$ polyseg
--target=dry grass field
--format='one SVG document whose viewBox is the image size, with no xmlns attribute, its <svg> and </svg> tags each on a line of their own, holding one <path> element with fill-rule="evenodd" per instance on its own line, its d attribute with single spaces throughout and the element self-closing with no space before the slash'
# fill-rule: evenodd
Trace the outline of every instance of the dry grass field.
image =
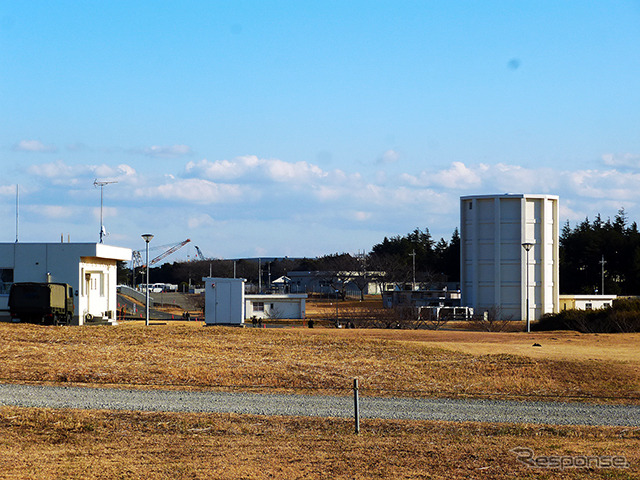
<svg viewBox="0 0 640 480">
<path fill-rule="evenodd" d="M 342 479 L 502 479 L 564 478 L 631 479 L 640 476 L 640 434 L 639 429 L 575 427 L 558 427 L 369 420 L 362 423 L 362 434 L 352 434 L 352 424 L 348 420 L 287 417 L 271 417 L 201 414 L 59 411 L 0 407 L 0 478 L 23 479 L 148 479 Z M 563 456 L 568 459 L 578 456 L 619 456 L 630 465 L 626 468 L 576 468 L 556 469 L 532 468 L 518 461 L 512 449 L 519 447 L 530 448 L 536 456 Z"/>
<path fill-rule="evenodd" d="M 539 333 L 506 333 L 308 328 L 261 329 L 212 328 L 197 322 L 173 322 L 145 327 L 143 322 L 128 322 L 116 327 L 50 327 L 0 323 L 0 381 L 158 388 L 212 388 L 237 390 L 348 394 L 353 377 L 359 377 L 363 395 L 427 396 L 483 396 L 506 398 L 585 400 L 606 403 L 640 403 L 640 335 L 584 335 L 567 332 Z M 413 478 L 592 478 L 615 479 L 640 478 L 640 428 L 559 427 L 364 420 L 361 435 L 353 435 L 350 420 L 202 414 L 62 411 L 0 407 L 0 478 L 279 478 Z M 569 468 L 565 470 L 531 468 L 517 461 L 512 449 L 519 447 L 531 448 L 537 456 L 625 456 L 630 468 Z"/>
<path fill-rule="evenodd" d="M 2 365 L 0 382 L 39 382 L 242 389 L 261 391 L 277 390 L 310 393 L 347 393 L 353 378 L 359 377 L 363 395 L 430 396 L 482 396 L 584 399 L 603 402 L 638 402 L 640 398 L 640 355 L 637 351 L 640 335 L 582 335 L 571 333 L 505 333 L 305 328 L 271 329 L 204 327 L 199 322 L 175 322 L 147 327 L 141 322 L 131 322 L 115 327 L 46 327 L 22 324 L 0 324 L 0 361 Z"/>
</svg>

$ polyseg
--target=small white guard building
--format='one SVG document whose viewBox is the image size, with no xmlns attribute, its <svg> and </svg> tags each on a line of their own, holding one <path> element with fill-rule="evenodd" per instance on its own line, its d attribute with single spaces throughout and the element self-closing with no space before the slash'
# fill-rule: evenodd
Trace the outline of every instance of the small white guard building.
<svg viewBox="0 0 640 480">
<path fill-rule="evenodd" d="M 305 319 L 307 294 L 253 294 L 251 295 L 245 295 L 245 317 L 250 318 L 254 317 L 262 319 Z"/>
<path fill-rule="evenodd" d="M 130 261 L 132 253 L 130 249 L 93 243 L 0 243 L 0 312 L 8 316 L 8 298 L 11 284 L 15 282 L 43 282 L 66 283 L 73 287 L 75 295 L 74 303 L 75 307 L 73 323 L 80 326 L 90 319 L 102 319 L 115 322 L 117 307 L 117 261 Z"/>
<path fill-rule="evenodd" d="M 617 297 L 617 295 L 559 295 L 560 309 L 563 310 L 567 310 L 571 309 L 586 310 L 605 308 L 613 306 L 613 302 Z"/>
<path fill-rule="evenodd" d="M 241 279 L 210 277 L 205 277 L 203 280 L 205 284 L 205 325 L 226 325 L 243 326 L 245 317 L 244 312 L 244 286 L 245 280 Z"/>
</svg>

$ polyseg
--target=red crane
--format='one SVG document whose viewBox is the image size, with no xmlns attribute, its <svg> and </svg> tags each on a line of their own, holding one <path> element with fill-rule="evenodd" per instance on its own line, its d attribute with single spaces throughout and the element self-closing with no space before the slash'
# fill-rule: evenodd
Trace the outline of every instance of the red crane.
<svg viewBox="0 0 640 480">
<path fill-rule="evenodd" d="M 167 249 L 148 262 L 150 266 L 160 261 L 178 250 L 191 241 L 189 238 L 183 241 L 175 244 L 162 245 L 151 247 L 150 250 Z M 147 267 L 143 260 L 142 256 L 143 250 L 132 251 L 132 259 L 133 267 L 141 266 L 142 268 Z"/>
</svg>

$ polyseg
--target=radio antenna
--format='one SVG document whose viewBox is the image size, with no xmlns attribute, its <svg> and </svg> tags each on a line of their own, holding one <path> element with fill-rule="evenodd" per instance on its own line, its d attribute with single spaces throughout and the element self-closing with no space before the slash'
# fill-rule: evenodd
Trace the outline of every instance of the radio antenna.
<svg viewBox="0 0 640 480">
<path fill-rule="evenodd" d="M 116 181 L 98 181 L 96 178 L 93 183 L 94 187 L 100 187 L 101 194 L 100 197 L 100 226 L 99 243 L 103 244 L 103 237 L 107 234 L 103 224 L 103 186 L 110 184 L 119 183 Z"/>
</svg>

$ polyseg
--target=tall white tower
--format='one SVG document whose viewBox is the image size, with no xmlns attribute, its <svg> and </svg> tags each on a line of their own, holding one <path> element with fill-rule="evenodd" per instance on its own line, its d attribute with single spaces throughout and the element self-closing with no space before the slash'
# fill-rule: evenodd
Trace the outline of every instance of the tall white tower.
<svg viewBox="0 0 640 480">
<path fill-rule="evenodd" d="M 558 268 L 559 254 L 558 195 L 503 194 L 470 196 L 461 197 L 461 275 L 462 305 L 473 307 L 477 313 L 495 308 L 503 319 L 539 319 L 542 314 L 559 312 L 559 279 Z"/>
</svg>

